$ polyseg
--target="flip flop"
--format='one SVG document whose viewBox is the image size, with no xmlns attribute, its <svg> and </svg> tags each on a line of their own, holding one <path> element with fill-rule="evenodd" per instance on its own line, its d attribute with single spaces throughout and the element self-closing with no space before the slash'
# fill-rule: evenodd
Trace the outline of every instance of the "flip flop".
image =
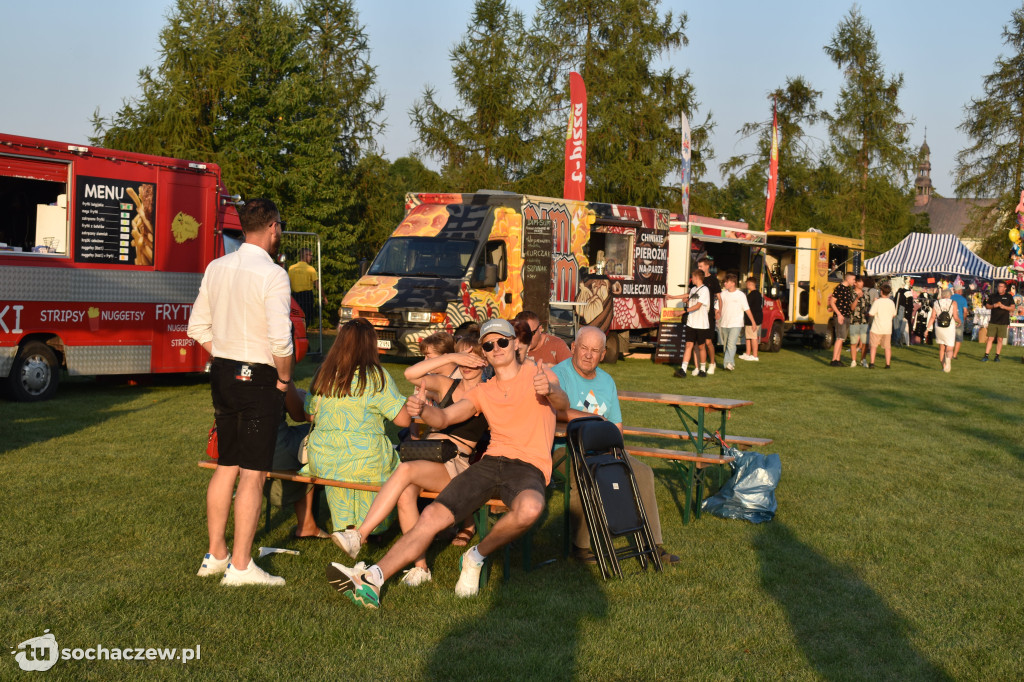
<svg viewBox="0 0 1024 682">
<path fill-rule="evenodd" d="M 322 529 L 318 528 L 316 535 L 296 535 L 297 527 L 295 527 L 290 534 L 294 540 L 305 540 L 328 539 L 332 536 Z"/>
<path fill-rule="evenodd" d="M 464 547 L 468 546 L 470 542 L 476 534 L 475 528 L 471 529 L 467 528 L 460 529 L 451 542 L 451 546 Z"/>
</svg>

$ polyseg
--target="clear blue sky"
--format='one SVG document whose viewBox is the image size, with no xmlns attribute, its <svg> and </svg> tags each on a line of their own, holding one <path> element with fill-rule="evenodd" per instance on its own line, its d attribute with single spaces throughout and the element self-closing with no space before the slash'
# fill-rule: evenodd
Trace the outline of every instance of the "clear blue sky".
<svg viewBox="0 0 1024 682">
<path fill-rule="evenodd" d="M 6 29 L 0 48 L 1 132 L 83 144 L 92 130 L 88 120 L 95 109 L 108 116 L 127 98 L 137 95 L 137 71 L 158 61 L 157 37 L 171 3 L 164 0 L 115 0 L 39 2 L 4 0 L 0 12 Z M 802 75 L 823 94 L 822 107 L 833 108 L 842 78 L 821 49 L 852 4 L 817 0 L 687 2 L 663 1 L 662 9 L 688 13 L 689 46 L 672 54 L 666 61 L 678 70 L 690 69 L 702 107 L 692 119 L 701 120 L 709 109 L 718 125 L 713 140 L 716 152 L 710 179 L 719 183 L 718 164 L 747 148 L 736 132 L 744 122 L 769 118 L 765 93 L 783 84 L 787 76 Z M 956 128 L 963 119 L 963 106 L 982 93 L 982 78 L 993 70 L 994 59 L 1007 52 L 1000 35 L 1017 3 L 988 0 L 970 3 L 863 0 L 861 10 L 873 27 L 887 74 L 902 72 L 906 80 L 899 104 L 914 122 L 910 139 L 920 146 L 926 126 L 935 187 L 941 194 L 952 197 L 954 156 L 968 141 Z M 356 0 L 360 15 L 370 38 L 371 60 L 378 68 L 378 86 L 387 96 L 387 129 L 380 144 L 391 159 L 407 154 L 416 142 L 407 113 L 427 83 L 437 87 L 442 104 L 458 106 L 452 92 L 449 51 L 464 33 L 473 4 L 470 0 L 438 0 L 428 3 L 405 0 Z M 535 1 L 512 0 L 531 18 Z"/>
</svg>

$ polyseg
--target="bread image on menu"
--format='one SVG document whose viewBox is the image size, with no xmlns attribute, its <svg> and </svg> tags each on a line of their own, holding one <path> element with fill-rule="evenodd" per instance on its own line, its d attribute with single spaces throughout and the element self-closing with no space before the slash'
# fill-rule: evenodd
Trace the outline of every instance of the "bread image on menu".
<svg viewBox="0 0 1024 682">
<path fill-rule="evenodd" d="M 132 221 L 132 240 L 136 252 L 135 265 L 153 265 L 154 241 L 153 213 L 155 192 L 155 187 L 151 184 L 141 184 L 137 191 L 131 187 L 127 188 L 127 192 L 135 204 L 137 212 L 136 216 Z"/>
</svg>

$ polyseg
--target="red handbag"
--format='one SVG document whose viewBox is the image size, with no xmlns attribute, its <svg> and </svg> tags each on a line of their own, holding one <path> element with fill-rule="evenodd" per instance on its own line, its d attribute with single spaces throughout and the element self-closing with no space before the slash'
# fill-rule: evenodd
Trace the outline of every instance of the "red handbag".
<svg viewBox="0 0 1024 682">
<path fill-rule="evenodd" d="M 208 435 L 208 440 L 206 448 L 206 455 L 212 459 L 219 459 L 219 453 L 218 444 L 217 427 L 215 423 L 211 428 Z"/>
</svg>

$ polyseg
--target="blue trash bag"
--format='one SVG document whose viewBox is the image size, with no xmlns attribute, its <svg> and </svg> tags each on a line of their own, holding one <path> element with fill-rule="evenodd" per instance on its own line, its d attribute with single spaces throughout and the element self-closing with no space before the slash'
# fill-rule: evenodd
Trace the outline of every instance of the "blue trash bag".
<svg viewBox="0 0 1024 682">
<path fill-rule="evenodd" d="M 781 476 L 781 460 L 778 454 L 765 455 L 757 452 L 743 452 L 731 447 L 726 454 L 733 456 L 733 475 L 717 493 L 703 501 L 702 506 L 703 510 L 721 518 L 742 519 L 756 524 L 772 520 L 777 509 L 777 504 L 774 493 Z"/>
</svg>

